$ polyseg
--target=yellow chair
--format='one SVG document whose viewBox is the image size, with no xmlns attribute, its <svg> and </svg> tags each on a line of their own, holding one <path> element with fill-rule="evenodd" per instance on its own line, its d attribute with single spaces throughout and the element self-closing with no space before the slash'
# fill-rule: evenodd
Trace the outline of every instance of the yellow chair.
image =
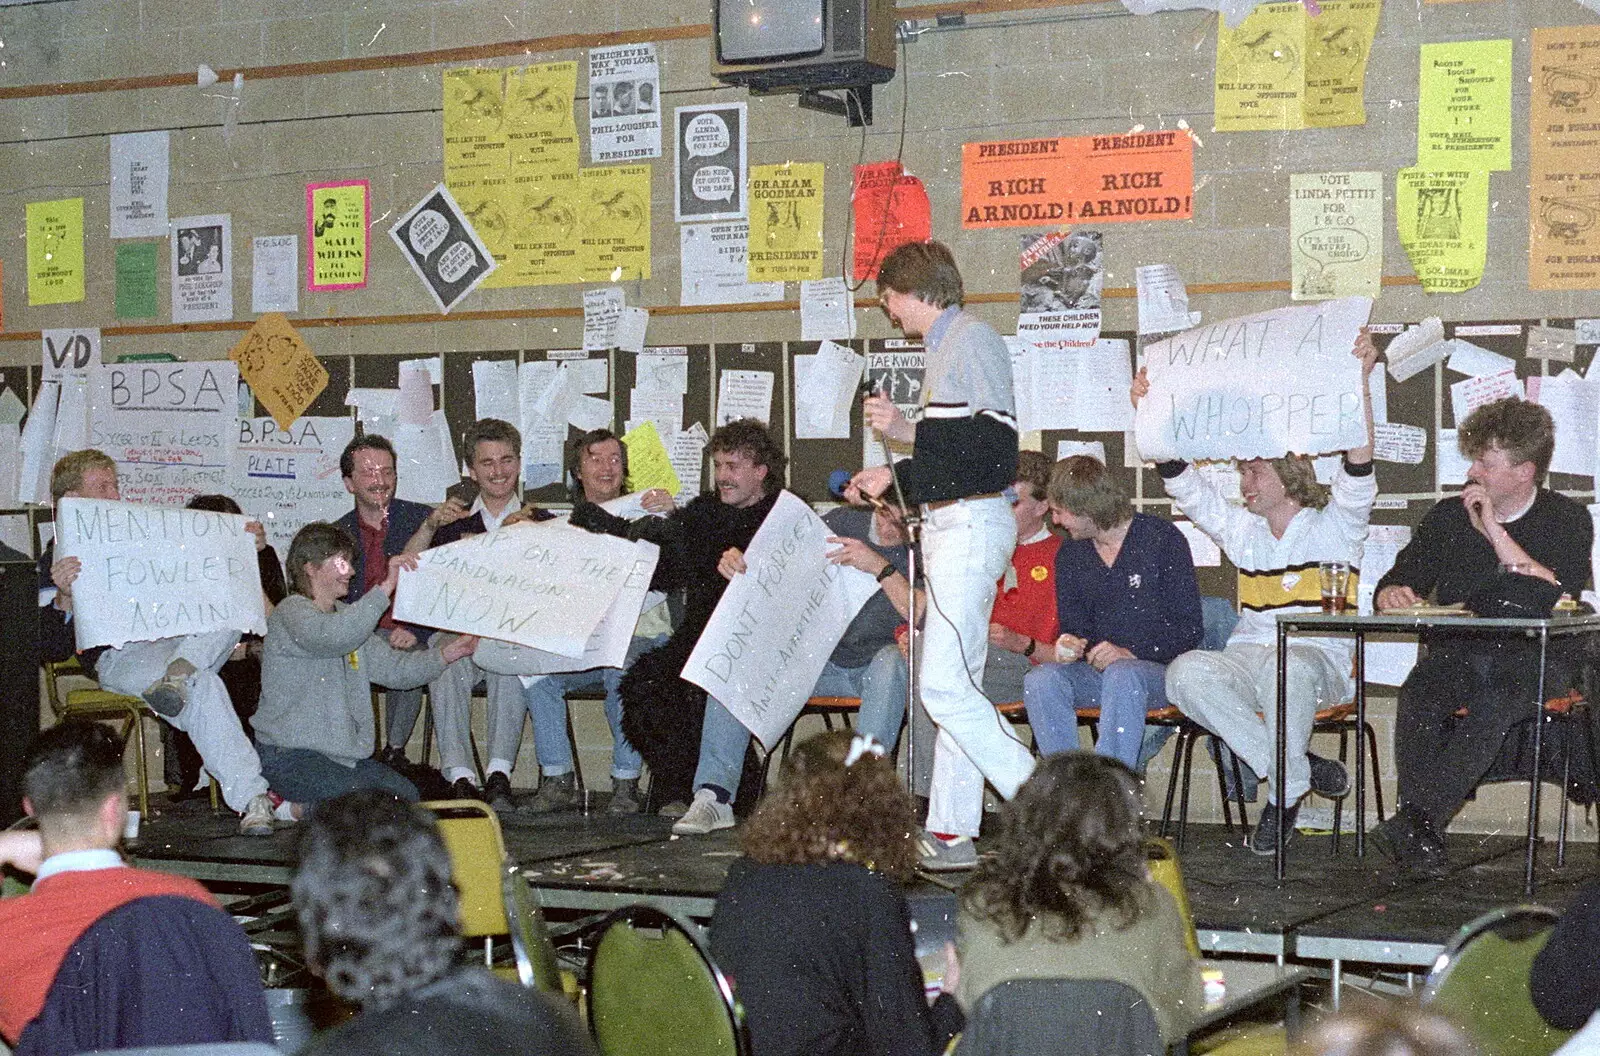
<svg viewBox="0 0 1600 1056">
<path fill-rule="evenodd" d="M 1168 890 L 1178 907 L 1185 929 L 1185 941 L 1190 953 L 1197 958 L 1202 956 L 1192 915 L 1191 905 L 1188 898 L 1177 855 L 1171 843 L 1164 838 L 1152 837 L 1145 840 L 1146 856 L 1151 880 Z"/>
<path fill-rule="evenodd" d="M 97 687 L 67 689 L 63 696 L 61 679 L 74 677 L 86 679 L 91 678 L 75 658 L 70 660 L 44 664 L 47 693 L 52 710 L 58 721 L 73 719 L 121 722 L 120 736 L 125 745 L 132 736 L 134 744 L 141 816 L 149 817 L 147 764 L 142 719 L 153 716 L 141 698 L 122 695 Z"/>
<path fill-rule="evenodd" d="M 494 969 L 494 939 L 504 937 L 509 941 L 515 968 L 497 971 L 523 985 L 557 995 L 564 992 L 552 945 L 545 930 L 541 911 L 533 901 L 516 864 L 508 859 L 497 817 L 486 804 L 461 800 L 424 802 L 418 807 L 432 813 L 452 861 L 452 876 L 459 893 L 462 931 L 467 939 L 483 939 L 486 966 Z"/>
</svg>

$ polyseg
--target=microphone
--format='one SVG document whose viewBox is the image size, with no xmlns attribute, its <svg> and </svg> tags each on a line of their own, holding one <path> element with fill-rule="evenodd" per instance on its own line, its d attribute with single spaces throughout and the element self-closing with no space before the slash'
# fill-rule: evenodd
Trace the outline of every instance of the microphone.
<svg viewBox="0 0 1600 1056">
<path fill-rule="evenodd" d="M 836 469 L 829 474 L 828 483 L 828 491 L 837 498 L 844 498 L 844 492 L 854 475 L 851 471 L 844 469 Z"/>
</svg>

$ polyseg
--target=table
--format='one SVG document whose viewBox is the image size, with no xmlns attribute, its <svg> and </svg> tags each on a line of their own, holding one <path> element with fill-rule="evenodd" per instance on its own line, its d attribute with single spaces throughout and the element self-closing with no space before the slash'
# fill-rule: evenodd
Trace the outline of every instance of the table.
<svg viewBox="0 0 1600 1056">
<path fill-rule="evenodd" d="M 1244 1012 L 1253 1011 L 1273 1001 L 1283 1000 L 1285 1029 L 1291 1040 L 1298 1031 L 1300 984 L 1314 974 L 1307 967 L 1241 960 L 1204 960 L 1204 968 L 1222 970 L 1226 989 L 1222 999 L 1207 1002 L 1203 1014 L 1190 1028 L 1187 1035 L 1173 1044 L 1170 1051 L 1176 1056 L 1187 1056 L 1190 1044 Z"/>
<path fill-rule="evenodd" d="M 1600 615 L 1539 618 L 1481 618 L 1470 616 L 1410 615 L 1400 612 L 1364 616 L 1353 613 L 1327 614 L 1313 613 L 1284 613 L 1277 617 L 1277 680 L 1275 764 L 1280 780 L 1287 763 L 1286 726 L 1287 641 L 1289 633 L 1353 634 L 1356 642 L 1354 676 L 1358 748 L 1355 760 L 1354 791 L 1357 813 L 1356 849 L 1358 858 L 1365 855 L 1364 797 L 1365 759 L 1359 740 L 1366 719 L 1365 650 L 1366 636 L 1371 633 L 1423 634 L 1430 630 L 1448 628 L 1453 635 L 1476 635 L 1537 639 L 1539 647 L 1539 673 L 1532 715 L 1535 720 L 1533 744 L 1533 778 L 1530 783 L 1524 893 L 1532 895 L 1537 849 L 1541 783 L 1543 709 L 1545 702 L 1545 667 L 1550 639 L 1600 632 Z M 1280 824 L 1274 851 L 1276 880 L 1284 880 L 1286 830 Z"/>
</svg>

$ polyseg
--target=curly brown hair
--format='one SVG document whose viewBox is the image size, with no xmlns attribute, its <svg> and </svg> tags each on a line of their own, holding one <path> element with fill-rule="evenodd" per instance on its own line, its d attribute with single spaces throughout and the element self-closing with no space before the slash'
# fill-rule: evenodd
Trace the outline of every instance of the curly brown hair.
<svg viewBox="0 0 1600 1056">
<path fill-rule="evenodd" d="M 820 734 L 800 744 L 783 764 L 780 786 L 764 798 L 742 831 L 742 848 L 751 859 L 764 864 L 803 864 L 836 861 L 854 862 L 902 882 L 911 879 L 917 864 L 914 836 L 917 827 L 914 803 L 898 779 L 892 758 L 865 754 L 846 767 L 853 736 L 847 729 Z"/>
<path fill-rule="evenodd" d="M 1107 757 L 1075 751 L 1047 757 L 999 813 L 1000 832 L 961 896 L 964 910 L 993 924 L 1007 943 L 1021 939 L 1036 920 L 1050 939 L 1069 941 L 1081 937 L 1103 916 L 1117 931 L 1131 925 L 1150 903 L 1142 896 L 1149 885 L 1143 834 L 1138 778 L 1125 764 Z"/>
</svg>

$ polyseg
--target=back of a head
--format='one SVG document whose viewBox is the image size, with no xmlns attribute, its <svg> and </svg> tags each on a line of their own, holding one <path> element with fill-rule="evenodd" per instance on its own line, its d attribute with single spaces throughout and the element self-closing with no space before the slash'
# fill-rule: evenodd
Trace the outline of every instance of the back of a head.
<svg viewBox="0 0 1600 1056">
<path fill-rule="evenodd" d="M 360 1005 L 382 1007 L 447 974 L 461 950 L 458 895 L 452 882 L 450 857 L 432 820 L 384 791 L 366 788 L 320 803 L 300 828 L 299 863 L 291 888 L 308 959 L 337 996 Z"/>
<path fill-rule="evenodd" d="M 1293 1049 L 1297 1056 L 1470 1056 L 1476 1051 L 1466 1034 L 1448 1019 L 1408 1002 L 1393 1002 L 1373 999 L 1320 1020 Z"/>
<path fill-rule="evenodd" d="M 194 495 L 188 502 L 185 508 L 217 513 L 237 515 L 242 514 L 242 510 L 234 499 L 228 496 L 219 494 Z"/>
<path fill-rule="evenodd" d="M 942 242 L 930 241 L 902 244 L 881 261 L 876 282 L 881 296 L 886 289 L 911 295 L 927 304 L 941 308 L 963 305 L 964 301 L 963 281 L 951 251 Z"/>
<path fill-rule="evenodd" d="M 79 825 L 92 817 L 109 796 L 124 791 L 126 781 L 123 765 L 123 743 L 108 726 L 81 720 L 68 720 L 37 735 L 24 752 L 22 788 L 27 805 L 47 835 L 54 829 Z"/>
</svg>

